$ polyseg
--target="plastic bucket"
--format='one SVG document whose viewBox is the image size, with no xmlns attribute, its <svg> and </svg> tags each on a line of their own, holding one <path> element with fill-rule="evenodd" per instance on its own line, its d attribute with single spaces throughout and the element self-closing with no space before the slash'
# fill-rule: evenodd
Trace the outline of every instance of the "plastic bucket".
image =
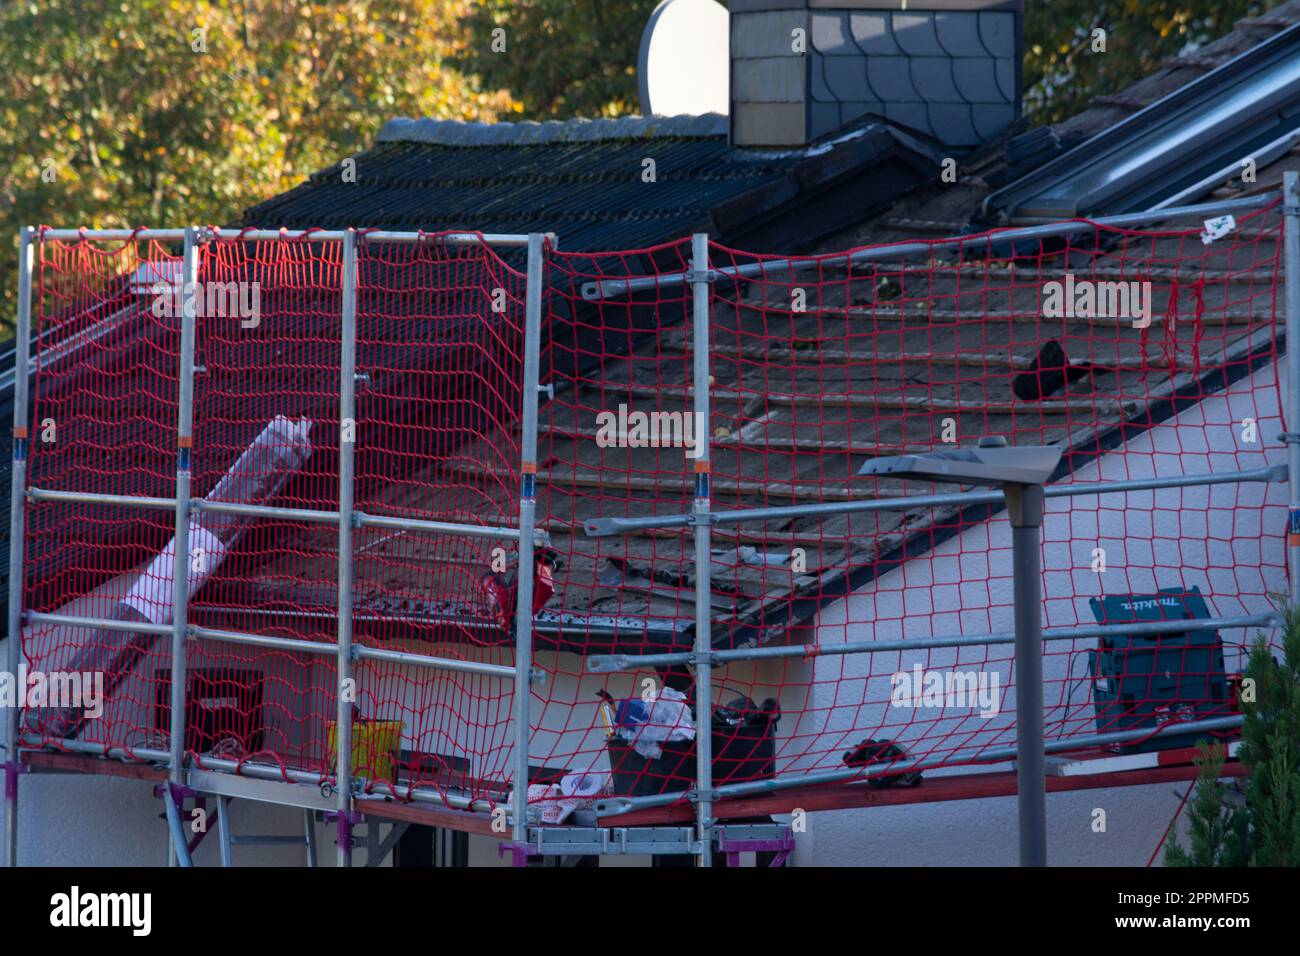
<svg viewBox="0 0 1300 956">
<path fill-rule="evenodd" d="M 351 755 L 351 776 L 373 780 L 395 780 L 396 758 L 401 744 L 403 725 L 401 720 L 375 721 L 354 721 L 352 728 Z M 336 767 L 338 742 L 336 721 L 327 721 L 327 745 L 331 770 Z"/>
</svg>

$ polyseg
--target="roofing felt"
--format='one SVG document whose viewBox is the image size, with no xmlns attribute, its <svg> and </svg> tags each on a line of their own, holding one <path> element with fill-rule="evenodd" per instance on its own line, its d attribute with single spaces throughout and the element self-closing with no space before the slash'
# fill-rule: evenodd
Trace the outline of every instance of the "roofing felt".
<svg viewBox="0 0 1300 956">
<path fill-rule="evenodd" d="M 1187 234 L 1149 241 L 1088 233 L 1059 252 L 1034 254 L 1020 262 L 978 257 L 901 257 L 846 269 L 827 264 L 769 274 L 766 279 L 717 284 L 712 314 L 712 505 L 720 511 L 903 494 L 898 481 L 856 479 L 860 464 L 875 455 L 935 448 L 946 417 L 966 443 L 983 434 L 1007 436 L 1013 443 L 1063 445 L 1062 479 L 1107 448 L 1172 413 L 1171 395 L 1198 402 L 1210 377 L 1239 377 L 1274 354 L 1272 309 L 1279 216 L 1257 215 L 1243 236 L 1187 261 Z M 686 467 L 677 472 L 663 448 L 599 448 L 592 429 L 598 413 L 614 408 L 688 409 L 690 375 L 688 333 L 667 330 L 624 356 L 606 356 L 598 370 L 581 372 L 551 351 L 563 390 L 541 410 L 539 513 L 569 565 L 555 577 L 568 610 L 592 609 L 670 619 L 683 616 L 681 598 L 671 588 L 649 597 L 609 583 L 610 562 L 650 569 L 692 568 L 690 529 L 590 541 L 580 531 L 588 518 L 688 511 L 692 484 Z M 724 645 L 777 638 L 849 582 L 882 573 L 917 545 L 932 548 L 938 528 L 957 524 L 956 511 L 932 513 L 921 507 L 914 512 L 768 521 L 742 532 L 715 528 L 715 546 L 788 554 L 796 545 L 807 552 L 806 572 L 725 557 L 714 573 L 715 587 L 734 595 L 715 615 L 715 640 Z M 1070 272 L 1098 278 L 1151 276 L 1155 335 L 1113 318 L 1042 318 L 1040 289 Z M 1024 398 L 1022 379 L 1049 341 L 1062 342 L 1070 363 L 1094 370 L 1039 398 Z M 807 293 L 803 310 L 792 305 L 798 287 Z M 604 314 L 615 316 L 623 305 L 611 301 Z"/>
<path fill-rule="evenodd" d="M 1280 220 L 1276 204 L 1243 220 L 1237 232 L 1203 249 L 1196 220 L 1150 232 L 1088 231 L 1064 244 L 1037 245 L 1011 259 L 988 255 L 902 254 L 856 265 L 814 260 L 755 279 L 714 282 L 711 337 L 712 506 L 719 511 L 926 493 L 931 488 L 855 476 L 871 457 L 941 447 L 945 418 L 953 421 L 962 444 L 982 435 L 1005 435 L 1012 443 L 1060 445 L 1064 452 L 1058 482 L 1141 433 L 1273 361 Z M 692 461 L 678 448 L 600 442 L 598 417 L 617 409 L 687 413 L 691 407 L 691 342 L 682 307 L 691 295 L 684 287 L 606 301 L 584 313 L 570 301 L 579 282 L 553 285 L 541 374 L 555 394 L 540 405 L 537 520 L 560 559 L 553 598 L 541 615 L 539 645 L 593 653 L 689 649 L 693 619 L 692 528 L 659 528 L 611 538 L 588 538 L 582 527 L 589 519 L 686 513 L 693 495 Z M 931 509 L 776 519 L 714 529 L 712 624 L 715 647 L 781 641 L 820 608 L 992 514 L 983 504 L 972 509 Z M 472 549 L 431 553 L 423 535 L 367 540 L 367 565 L 357 568 L 358 607 L 410 638 L 437 625 L 443 613 L 431 581 L 452 566 L 463 581 L 483 573 L 483 556 Z M 471 439 L 452 460 L 430 463 L 410 479 L 376 489 L 376 508 L 440 515 L 446 495 L 489 497 L 514 477 L 498 458 L 518 433 L 514 422 Z M 1151 284 L 1151 326 L 1141 330 L 1123 316 L 1043 316 L 1042 289 L 1072 274 L 1105 282 L 1141 277 Z M 306 595 L 300 582 L 329 581 L 335 557 L 309 537 L 280 545 L 282 556 L 259 571 L 255 606 L 286 611 L 313 606 L 323 616 L 334 606 L 328 586 Z M 594 257 L 560 254 L 554 266 L 581 273 Z M 625 339 L 622 351 L 608 345 L 631 325 L 657 332 Z M 1025 384 L 1052 379 L 1051 346 L 1058 348 L 1054 383 L 1035 396 Z M 714 247 L 715 267 L 746 261 L 745 256 Z M 794 548 L 804 549 L 805 568 L 786 560 Z"/>
</svg>

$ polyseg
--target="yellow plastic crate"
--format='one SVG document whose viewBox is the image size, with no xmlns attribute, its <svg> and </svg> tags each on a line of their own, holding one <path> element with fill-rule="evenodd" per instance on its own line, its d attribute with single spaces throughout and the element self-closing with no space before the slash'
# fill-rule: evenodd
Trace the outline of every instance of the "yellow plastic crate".
<svg viewBox="0 0 1300 956">
<path fill-rule="evenodd" d="M 354 721 L 352 728 L 351 757 L 351 774 L 355 777 L 364 777 L 370 780 L 382 780 L 395 781 L 396 758 L 400 750 L 403 727 L 401 720 L 377 721 Z M 337 765 L 337 721 L 327 721 L 327 747 L 330 755 L 329 764 L 332 770 Z"/>
</svg>

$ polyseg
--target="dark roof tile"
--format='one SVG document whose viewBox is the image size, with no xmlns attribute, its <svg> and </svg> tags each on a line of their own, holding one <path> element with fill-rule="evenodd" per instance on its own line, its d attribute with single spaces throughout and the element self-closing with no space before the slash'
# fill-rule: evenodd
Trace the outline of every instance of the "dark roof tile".
<svg viewBox="0 0 1300 956">
<path fill-rule="evenodd" d="M 565 249 L 632 248 L 675 238 L 697 228 L 712 228 L 728 239 L 742 239 L 748 220 L 767 219 L 784 204 L 798 205 L 808 192 L 832 190 L 868 169 L 893 162 L 910 171 L 914 186 L 926 179 L 934 158 L 918 142 L 901 140 L 874 119 L 826 144 L 785 151 L 748 151 L 730 146 L 715 117 L 653 117 L 593 122 L 485 125 L 428 121 L 395 121 L 386 126 L 376 147 L 355 157 L 355 181 L 345 181 L 343 163 L 320 172 L 293 190 L 247 210 L 242 224 L 280 227 L 377 227 L 427 230 L 460 229 L 499 233 L 540 231 L 556 233 Z M 833 223 L 810 223 L 791 217 L 789 238 L 807 242 L 835 227 Z M 893 201 L 894 194 L 881 189 L 877 206 Z M 653 160 L 653 179 L 647 182 L 648 160 Z"/>
</svg>

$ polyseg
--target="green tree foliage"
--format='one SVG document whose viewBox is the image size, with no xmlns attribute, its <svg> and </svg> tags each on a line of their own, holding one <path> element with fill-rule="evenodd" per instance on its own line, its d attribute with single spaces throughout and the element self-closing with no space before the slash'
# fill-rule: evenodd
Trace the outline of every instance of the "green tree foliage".
<svg viewBox="0 0 1300 956">
<path fill-rule="evenodd" d="M 0 234 L 5 326 L 13 322 L 14 237 L 22 224 L 103 227 L 231 221 L 246 205 L 290 187 L 304 176 L 369 143 L 382 121 L 397 114 L 490 119 L 515 107 L 506 95 L 490 92 L 452 64 L 465 43 L 459 24 L 469 0 L 339 0 L 329 3 L 288 0 L 44 0 L 0 6 Z"/>
<path fill-rule="evenodd" d="M 1222 746 L 1202 748 L 1196 792 L 1189 809 L 1189 848 L 1171 842 L 1164 860 L 1170 866 L 1300 866 L 1300 609 L 1290 607 L 1286 612 L 1280 664 L 1262 637 L 1254 644 L 1244 676 L 1242 744 L 1238 756 L 1250 772 L 1243 805 L 1230 804 L 1217 776 L 1225 755 Z"/>
<path fill-rule="evenodd" d="M 1218 778 L 1227 750 L 1221 743 L 1211 746 L 1203 744 L 1199 746 L 1200 755 L 1196 761 L 1198 776 L 1192 801 L 1188 809 L 1189 845 L 1187 849 L 1172 841 L 1166 848 L 1165 862 L 1167 866 L 1188 867 L 1243 866 L 1248 862 L 1248 818 L 1242 808 L 1230 805 L 1227 800 L 1227 791 Z"/>
<path fill-rule="evenodd" d="M 1300 866 L 1300 609 L 1290 607 L 1287 611 L 1281 663 L 1273 658 L 1261 637 L 1253 649 L 1246 676 L 1256 679 L 1256 702 L 1246 702 L 1240 759 L 1252 771 L 1246 793 L 1251 827 L 1251 864 L 1259 866 Z"/>
<path fill-rule="evenodd" d="M 1193 50 L 1230 31 L 1238 19 L 1261 13 L 1281 0 L 1026 0 L 1024 7 L 1025 54 L 1023 67 L 1024 109 L 1034 123 L 1056 123 L 1082 110 L 1094 96 L 1116 93 L 1160 69 L 1166 59 Z M 1094 33 L 1098 29 L 1105 30 L 1105 52 L 1094 51 Z"/>
<path fill-rule="evenodd" d="M 482 0 L 469 20 L 470 36 L 463 67 L 483 78 L 485 85 L 506 89 L 523 104 L 522 117 L 532 119 L 614 116 L 639 113 L 635 70 L 643 29 L 658 0 Z"/>
</svg>

